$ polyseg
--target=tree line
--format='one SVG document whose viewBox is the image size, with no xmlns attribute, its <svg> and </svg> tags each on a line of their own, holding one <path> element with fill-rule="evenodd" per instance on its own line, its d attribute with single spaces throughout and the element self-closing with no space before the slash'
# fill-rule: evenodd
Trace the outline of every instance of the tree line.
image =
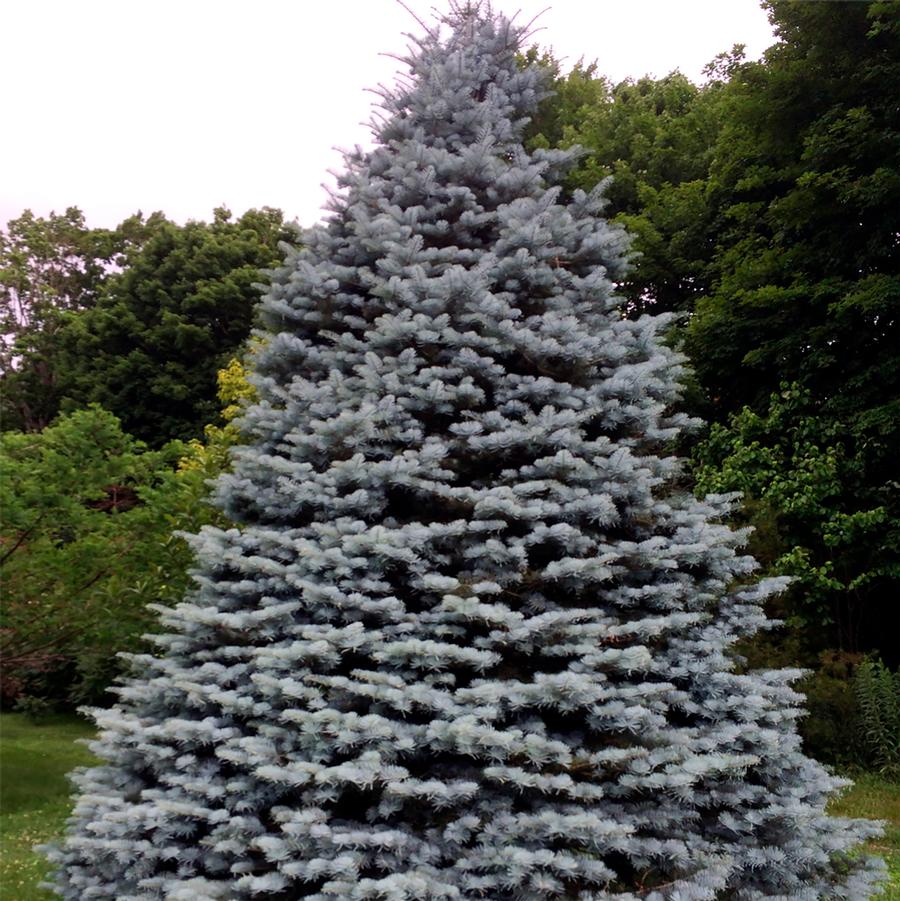
<svg viewBox="0 0 900 901">
<path fill-rule="evenodd" d="M 597 65 L 581 63 L 566 74 L 550 54 L 533 49 L 528 57 L 546 67 L 555 89 L 529 127 L 529 148 L 582 146 L 582 160 L 566 179 L 565 190 L 588 189 L 609 176 L 607 216 L 634 235 L 630 272 L 619 285 L 628 317 L 668 311 L 678 315 L 668 340 L 688 355 L 693 375 L 684 401 L 706 423 L 677 449 L 691 459 L 688 477 L 699 493 L 744 492 L 741 523 L 755 527 L 750 549 L 770 572 L 794 576 L 792 587 L 772 604 L 785 625 L 741 649 L 751 662 L 809 666 L 806 740 L 820 757 L 841 763 L 854 754 L 847 723 L 859 717 L 860 674 L 886 673 L 900 664 L 900 497 L 898 470 L 898 238 L 900 234 L 899 3 L 765 3 L 778 39 L 759 62 L 746 60 L 740 45 L 712 60 L 699 86 L 678 72 L 611 83 Z M 231 422 L 249 388 L 242 365 L 261 283 L 298 234 L 277 209 L 253 210 L 238 218 L 217 209 L 211 222 L 172 223 L 161 213 L 129 218 L 114 229 L 89 228 L 78 208 L 43 218 L 26 213 L 8 223 L 0 244 L 4 517 L 0 550 L 6 594 L 2 626 L 8 703 L 97 701 L 118 668 L 115 651 L 137 649 L 153 620 L 145 605 L 175 600 L 187 589 L 190 554 L 173 530 L 194 530 L 217 515 L 204 502 L 207 480 L 227 465 L 227 447 L 239 438 Z"/>
</svg>

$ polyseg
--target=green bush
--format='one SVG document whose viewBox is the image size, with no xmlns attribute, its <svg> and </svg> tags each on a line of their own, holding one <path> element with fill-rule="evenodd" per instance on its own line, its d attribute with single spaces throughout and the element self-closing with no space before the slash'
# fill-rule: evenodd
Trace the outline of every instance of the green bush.
<svg viewBox="0 0 900 901">
<path fill-rule="evenodd" d="M 177 602 L 187 586 L 190 555 L 184 541 L 172 534 L 175 529 L 197 528 L 214 515 L 204 503 L 206 473 L 202 468 L 179 471 L 178 464 L 189 448 L 176 441 L 155 452 L 123 432 L 116 417 L 96 406 L 61 417 L 40 433 L 7 432 L 0 439 L 0 501 L 4 510 L 0 531 L 0 572 L 5 590 L 0 625 L 0 651 L 3 661 L 3 700 L 29 707 L 48 700 L 58 704 L 102 701 L 104 689 L 120 671 L 117 652 L 135 650 L 153 618 L 144 607 L 150 602 Z"/>
<path fill-rule="evenodd" d="M 698 493 L 742 491 L 750 524 L 762 527 L 767 546 L 759 558 L 773 573 L 791 575 L 795 581 L 789 596 L 790 606 L 784 612 L 789 625 L 813 635 L 816 640 L 854 652 L 870 650 L 873 642 L 892 642 L 892 635 L 863 633 L 860 622 L 891 622 L 883 588 L 895 574 L 888 546 L 898 525 L 885 506 L 876 503 L 861 489 L 855 490 L 860 463 L 835 425 L 822 418 L 809 392 L 795 385 L 784 385 L 779 393 L 771 396 L 767 410 L 762 415 L 747 407 L 731 417 L 727 425 L 713 424 L 706 439 L 698 444 L 692 456 Z"/>
<path fill-rule="evenodd" d="M 109 700 L 104 691 L 120 672 L 122 662 L 117 653 L 142 649 L 144 632 L 154 627 L 155 616 L 146 605 L 178 603 L 189 586 L 191 554 L 179 532 L 197 532 L 205 523 L 225 524 L 222 515 L 207 502 L 209 483 L 229 465 L 229 449 L 241 436 L 233 420 L 254 392 L 241 361 L 234 359 L 218 373 L 218 399 L 222 407 L 222 425 L 207 425 L 204 441 L 172 442 L 154 451 L 124 432 L 117 417 L 96 405 L 61 417 L 40 433 L 8 432 L 0 437 L 0 500 L 4 513 L 0 534 L 0 575 L 4 584 L 4 604 L 0 619 L 0 650 L 3 662 L 2 702 L 25 712 Z"/>
<path fill-rule="evenodd" d="M 822 762 L 845 769 L 865 766 L 866 758 L 857 740 L 859 725 L 859 712 L 853 689 L 855 671 L 863 659 L 860 654 L 850 654 L 836 650 L 829 650 L 821 653 L 809 675 L 797 685 L 806 696 L 806 715 L 801 722 L 799 729 L 807 752 Z"/>
</svg>

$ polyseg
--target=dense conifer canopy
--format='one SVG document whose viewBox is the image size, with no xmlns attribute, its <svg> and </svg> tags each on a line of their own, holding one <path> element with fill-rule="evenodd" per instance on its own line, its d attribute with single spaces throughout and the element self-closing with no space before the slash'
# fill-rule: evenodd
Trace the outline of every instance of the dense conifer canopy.
<svg viewBox="0 0 900 901">
<path fill-rule="evenodd" d="M 270 334 L 255 362 L 261 400 L 244 416 L 248 441 L 217 488 L 218 503 L 238 525 L 197 535 L 196 591 L 175 609 L 164 610 L 159 656 L 138 656 L 115 709 L 97 712 L 104 765 L 80 776 L 81 796 L 66 844 L 55 853 L 60 894 L 69 899 L 551 899 L 808 899 L 869 896 L 875 865 L 843 853 L 871 831 L 867 825 L 827 818 L 822 809 L 837 781 L 802 755 L 795 729 L 799 698 L 789 686 L 796 672 L 741 672 L 728 654 L 734 642 L 765 624 L 759 602 L 782 583 L 752 579 L 753 560 L 738 551 L 745 537 L 720 524 L 731 499 L 695 500 L 678 485 L 679 462 L 666 450 L 686 421 L 670 411 L 678 399 L 679 358 L 659 341 L 666 317 L 622 318 L 614 290 L 627 265 L 627 236 L 602 219 L 602 191 L 564 195 L 554 186 L 573 153 L 523 150 L 521 132 L 543 93 L 539 71 L 516 66 L 523 30 L 479 4 L 454 6 L 437 32 L 420 37 L 408 61 L 411 80 L 385 93 L 376 150 L 350 154 L 332 214 L 274 274 L 262 311 Z"/>
</svg>

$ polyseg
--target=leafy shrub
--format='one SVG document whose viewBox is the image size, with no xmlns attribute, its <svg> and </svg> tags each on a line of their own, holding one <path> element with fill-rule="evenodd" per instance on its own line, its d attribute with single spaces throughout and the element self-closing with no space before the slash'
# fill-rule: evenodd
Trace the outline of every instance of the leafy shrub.
<svg viewBox="0 0 900 901">
<path fill-rule="evenodd" d="M 893 575 L 891 556 L 883 551 L 896 525 L 886 508 L 861 493 L 851 491 L 860 464 L 835 426 L 822 418 L 809 393 L 795 385 L 783 385 L 780 392 L 771 396 L 768 409 L 762 414 L 748 408 L 731 417 L 727 425 L 715 424 L 694 452 L 694 465 L 698 493 L 737 491 L 743 492 L 752 525 L 763 525 L 768 553 L 760 555 L 774 573 L 791 575 L 795 579 L 791 609 L 785 612 L 790 625 L 826 636 L 825 644 L 858 652 L 863 639 L 858 627 L 864 609 L 872 622 L 879 618 L 884 597 L 882 587 Z"/>
<path fill-rule="evenodd" d="M 186 557 L 169 537 L 172 515 L 158 502 L 163 485 L 171 493 L 171 478 L 182 449 L 179 443 L 154 452 L 124 433 L 116 417 L 96 406 L 62 417 L 39 434 L 8 432 L 0 440 L 0 472 L 4 516 L 0 538 L 5 601 L 1 621 L 5 700 L 24 695 L 57 700 L 94 699 L 116 669 L 115 651 L 133 649 L 148 620 L 143 605 L 153 597 L 172 596 L 182 588 Z"/>
<path fill-rule="evenodd" d="M 859 713 L 854 691 L 854 677 L 856 669 L 864 658 L 858 654 L 851 654 L 832 649 L 821 653 L 814 667 L 798 687 L 805 695 L 807 716 L 800 721 L 799 729 L 807 752 L 820 761 L 843 768 L 865 766 L 866 758 L 857 741 Z"/>
<path fill-rule="evenodd" d="M 155 452 L 125 433 L 116 417 L 96 405 L 61 417 L 41 433 L 8 432 L 0 438 L 0 497 L 5 515 L 0 530 L 0 572 L 4 585 L 4 604 L 0 622 L 0 649 L 3 655 L 3 702 L 17 704 L 103 702 L 105 690 L 121 670 L 120 652 L 141 649 L 143 633 L 156 621 L 146 604 L 178 602 L 188 586 L 190 553 L 179 531 L 195 532 L 206 523 L 223 522 L 221 514 L 205 502 L 209 483 L 227 464 L 228 450 L 239 434 L 231 420 L 239 411 L 242 398 L 252 392 L 241 364 L 234 360 L 219 375 L 219 395 L 226 424 L 207 426 L 205 442 L 172 442 Z"/>
</svg>

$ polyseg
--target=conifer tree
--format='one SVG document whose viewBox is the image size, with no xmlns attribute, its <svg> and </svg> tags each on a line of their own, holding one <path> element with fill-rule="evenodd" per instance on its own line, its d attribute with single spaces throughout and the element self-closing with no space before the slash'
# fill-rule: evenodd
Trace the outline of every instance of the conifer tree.
<svg viewBox="0 0 900 901">
<path fill-rule="evenodd" d="M 735 641 L 765 625 L 759 602 L 782 583 L 752 579 L 753 560 L 738 551 L 745 537 L 722 524 L 730 498 L 693 499 L 679 484 L 679 462 L 666 450 L 687 421 L 674 413 L 681 362 L 659 339 L 666 317 L 622 318 L 614 289 L 627 263 L 627 237 L 602 219 L 602 190 L 565 196 L 554 185 L 574 156 L 566 151 L 524 152 L 520 136 L 543 91 L 538 71 L 516 66 L 524 30 L 478 3 L 457 6 L 409 52 L 410 81 L 385 91 L 375 150 L 351 152 L 330 216 L 274 274 L 262 308 L 269 333 L 255 361 L 260 400 L 243 417 L 248 440 L 217 487 L 217 501 L 237 526 L 196 535 L 196 591 L 175 609 L 164 609 L 158 656 L 137 656 L 116 708 L 96 712 L 104 765 L 79 775 L 81 794 L 65 845 L 55 851 L 59 893 L 70 899 L 576 899 L 867 898 L 879 870 L 874 862 L 845 853 L 875 827 L 826 817 L 822 808 L 838 781 L 802 754 L 795 728 L 800 698 L 789 686 L 797 672 L 744 672 L 729 652 Z"/>
</svg>

